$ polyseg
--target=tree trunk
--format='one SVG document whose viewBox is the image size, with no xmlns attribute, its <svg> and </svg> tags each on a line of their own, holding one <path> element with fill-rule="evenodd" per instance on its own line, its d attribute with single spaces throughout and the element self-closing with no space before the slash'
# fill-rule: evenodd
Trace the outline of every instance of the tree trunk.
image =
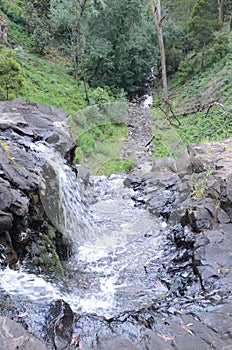
<svg viewBox="0 0 232 350">
<path fill-rule="evenodd" d="M 150 4 L 155 24 L 157 32 L 159 45 L 160 49 L 161 62 L 162 70 L 162 77 L 163 89 L 164 107 L 164 111 L 167 116 L 168 108 L 168 89 L 167 82 L 166 63 L 165 50 L 164 46 L 162 29 L 162 25 L 161 8 L 160 0 L 157 0 L 157 9 L 155 6 L 153 0 L 150 0 Z"/>
<path fill-rule="evenodd" d="M 219 21 L 223 22 L 224 20 L 224 14 L 223 7 L 224 3 L 223 5 L 223 0 L 218 0 L 219 17 Z"/>
<path fill-rule="evenodd" d="M 86 102 L 87 100 L 88 105 L 90 105 L 90 101 L 88 93 L 87 84 L 85 74 L 83 78 L 85 92 L 86 98 Z"/>
</svg>

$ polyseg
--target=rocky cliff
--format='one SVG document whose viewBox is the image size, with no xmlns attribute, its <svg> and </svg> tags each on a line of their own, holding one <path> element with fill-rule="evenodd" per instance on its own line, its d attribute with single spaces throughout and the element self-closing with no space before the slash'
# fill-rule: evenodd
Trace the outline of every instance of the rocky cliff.
<svg viewBox="0 0 232 350">
<path fill-rule="evenodd" d="M 21 263 L 24 258 L 29 259 L 30 263 L 30 269 L 34 265 L 35 272 L 43 271 L 56 266 L 57 262 L 57 256 L 50 238 L 49 237 L 49 226 L 52 230 L 52 226 L 45 213 L 41 202 L 39 188 L 41 181 L 41 168 L 43 160 L 41 159 L 33 146 L 39 143 L 47 143 L 51 145 L 68 161 L 72 162 L 75 145 L 70 136 L 68 125 L 68 118 L 66 113 L 59 109 L 37 103 L 25 103 L 19 99 L 9 102 L 2 102 L 0 105 L 0 233 L 1 261 L 2 265 L 9 265 L 14 269 Z M 55 257 L 48 262 L 46 258 L 47 251 Z M 33 253 L 34 242 L 39 243 Z"/>
</svg>

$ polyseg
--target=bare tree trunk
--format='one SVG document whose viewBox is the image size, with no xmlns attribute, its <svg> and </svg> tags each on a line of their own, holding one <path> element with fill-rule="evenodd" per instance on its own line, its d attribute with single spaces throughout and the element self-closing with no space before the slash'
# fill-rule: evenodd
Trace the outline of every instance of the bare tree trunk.
<svg viewBox="0 0 232 350">
<path fill-rule="evenodd" d="M 164 46 L 162 29 L 162 25 L 161 8 L 160 0 L 157 0 L 157 9 L 155 6 L 153 0 L 150 0 L 150 4 L 155 24 L 157 32 L 159 45 L 160 49 L 161 62 L 162 70 L 162 77 L 163 89 L 164 107 L 164 111 L 167 116 L 168 108 L 169 104 L 168 103 L 168 89 L 167 82 L 166 63 L 165 50 Z"/>
<path fill-rule="evenodd" d="M 219 16 L 219 21 L 223 22 L 224 20 L 224 14 L 223 7 L 224 3 L 223 5 L 224 0 L 218 0 L 218 4 Z"/>
</svg>

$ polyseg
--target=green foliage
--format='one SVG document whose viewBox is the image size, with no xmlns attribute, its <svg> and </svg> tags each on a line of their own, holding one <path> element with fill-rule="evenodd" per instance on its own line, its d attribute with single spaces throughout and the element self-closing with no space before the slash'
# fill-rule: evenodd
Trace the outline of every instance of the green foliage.
<svg viewBox="0 0 232 350">
<path fill-rule="evenodd" d="M 2 47 L 0 47 L 0 99 L 5 100 L 7 100 L 11 98 L 14 98 L 18 95 L 22 88 L 23 82 L 23 78 L 21 72 L 21 67 L 16 58 L 15 51 L 13 50 L 7 50 Z"/>
<path fill-rule="evenodd" d="M 191 17 L 192 10 L 194 6 L 195 0 L 178 0 L 172 1 L 174 0 L 168 0 L 167 3 L 168 14 L 171 16 L 179 23 L 185 24 Z"/>
<path fill-rule="evenodd" d="M 199 179 L 195 180 L 193 176 L 197 174 L 193 174 L 191 184 L 192 189 L 191 193 L 191 197 L 196 200 L 202 198 L 206 191 L 207 185 L 208 180 L 213 171 L 209 166 L 204 175 L 203 179 Z"/>
<path fill-rule="evenodd" d="M 184 58 L 183 45 L 182 41 L 183 35 L 183 29 L 181 25 L 177 24 L 176 23 L 173 19 L 168 17 L 163 26 L 163 32 L 165 43 L 166 63 L 167 71 L 168 75 L 172 74 L 177 71 L 179 66 L 179 62 Z"/>
<path fill-rule="evenodd" d="M 218 19 L 218 8 L 216 0 L 196 0 L 195 4 L 193 8 L 191 18 L 187 24 L 186 29 L 186 38 L 189 43 L 189 47 L 192 48 L 197 49 L 201 48 L 214 40 L 214 31 L 219 29 L 221 25 Z"/>
<path fill-rule="evenodd" d="M 89 35 L 86 37 L 88 45 L 86 46 L 88 59 L 87 64 L 88 80 L 92 86 L 102 86 L 119 87 L 129 91 L 139 88 L 144 80 L 144 75 L 149 74 L 151 66 L 155 65 L 158 58 L 158 51 L 155 47 L 157 42 L 153 21 L 150 12 L 146 11 L 147 2 L 139 0 L 123 1 L 125 0 L 106 0 L 106 8 L 97 14 L 89 29 Z"/>
<path fill-rule="evenodd" d="M 97 172 L 98 175 L 106 174 L 121 173 L 125 173 L 129 171 L 136 165 L 136 161 L 135 160 L 130 158 L 126 159 L 122 159 L 118 158 L 119 159 L 113 159 L 108 161 L 100 166 Z"/>
<path fill-rule="evenodd" d="M 26 102 L 35 101 L 52 105 L 56 107 L 61 108 L 71 115 L 76 114 L 78 110 L 86 106 L 85 93 L 83 84 L 77 84 L 70 76 L 66 74 L 66 66 L 63 60 L 53 62 L 31 54 L 18 47 L 15 51 L 18 63 L 19 61 L 22 67 L 21 72 L 23 76 L 23 81 L 24 83 L 20 95 Z"/>
<path fill-rule="evenodd" d="M 229 50 L 228 41 L 227 36 L 220 36 L 215 39 L 214 43 L 205 47 L 203 51 L 198 52 L 192 51 L 180 62 L 179 67 L 179 71 L 182 77 L 186 78 L 190 75 L 196 74 L 205 69 L 220 61 L 224 57 L 225 57 Z"/>
<path fill-rule="evenodd" d="M 123 140 L 127 137 L 127 130 L 124 125 L 114 124 L 106 124 L 94 127 L 82 134 L 76 139 L 77 147 L 75 155 L 77 163 L 84 163 L 90 170 L 92 174 L 107 173 L 112 173 L 113 169 L 119 173 L 123 167 L 126 169 L 130 167 L 132 163 L 126 159 L 119 159 Z"/>
<path fill-rule="evenodd" d="M 5 0 L 1 0 L 0 4 L 0 8 L 7 17 L 13 22 L 24 26 L 26 23 L 25 16 L 23 10 L 22 1 L 20 0 L 10 0 L 12 1 Z"/>
<path fill-rule="evenodd" d="M 154 133 L 153 142 L 154 146 L 153 157 L 157 158 L 162 157 L 170 157 L 177 158 L 183 152 L 184 148 L 183 144 L 180 137 L 179 131 L 174 126 L 170 125 L 169 121 L 164 118 L 163 116 L 159 116 L 160 110 L 154 107 L 152 111 L 153 121 L 153 125 Z"/>
<path fill-rule="evenodd" d="M 102 104 L 112 102 L 114 101 L 114 98 L 111 96 L 109 94 L 107 90 L 100 87 L 97 87 L 97 88 L 91 91 L 89 95 L 90 104 L 94 105 L 97 104 Z"/>
</svg>

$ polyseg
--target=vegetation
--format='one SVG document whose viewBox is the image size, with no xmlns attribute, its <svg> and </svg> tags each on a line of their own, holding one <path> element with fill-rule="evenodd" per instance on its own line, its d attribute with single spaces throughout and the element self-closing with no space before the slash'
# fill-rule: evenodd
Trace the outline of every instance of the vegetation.
<svg viewBox="0 0 232 350">
<path fill-rule="evenodd" d="M 20 93 L 22 87 L 23 81 L 23 77 L 22 77 L 20 64 L 16 61 L 16 56 L 14 50 L 4 50 L 4 46 L 0 47 L 0 99 L 4 99 L 8 100 L 11 96 L 12 91 L 13 93 L 17 95 Z"/>
<path fill-rule="evenodd" d="M 229 78 L 232 70 L 231 61 L 231 14 L 232 8 L 230 0 L 175 0 L 161 1 L 133 0 L 11 0 L 1 0 L 0 5 L 0 14 L 8 23 L 8 44 L 0 47 L 0 100 L 7 100 L 20 96 L 26 101 L 36 101 L 53 105 L 62 108 L 68 112 L 73 133 L 77 143 L 76 160 L 92 166 L 94 172 L 123 171 L 133 166 L 133 160 L 120 160 L 120 147 L 127 134 L 121 109 L 126 94 L 141 87 L 153 66 L 156 101 L 153 107 L 155 156 L 170 155 L 177 155 L 180 149 L 189 143 L 223 139 L 231 136 L 231 86 Z M 164 108 L 161 90 L 162 66 L 160 57 L 158 37 L 153 19 L 157 4 L 161 7 L 162 16 L 157 19 L 162 29 L 168 81 L 168 111 Z M 97 105 L 111 107 L 103 111 L 88 107 Z M 116 101 L 120 101 L 120 111 L 116 113 L 112 106 Z M 150 6 L 154 3 L 153 14 Z"/>
<path fill-rule="evenodd" d="M 165 119 L 163 113 L 159 108 L 160 104 L 158 97 L 153 109 L 152 114 L 154 119 L 154 144 L 155 148 L 154 157 L 167 156 L 172 156 L 176 157 L 188 144 L 195 143 L 201 143 L 218 140 L 224 140 L 232 136 L 232 110 L 231 105 L 232 87 L 230 81 L 230 77 L 232 70 L 232 54 L 231 50 L 232 40 L 232 33 L 229 33 L 228 39 L 229 41 L 229 52 L 219 61 L 209 66 L 199 73 L 192 76 L 191 79 L 185 80 L 181 74 L 170 81 L 170 100 L 174 113 L 178 118 L 180 125 L 174 117 L 169 120 Z M 193 62 L 196 59 L 192 58 Z M 189 64 L 192 64 L 190 59 Z"/>
</svg>

